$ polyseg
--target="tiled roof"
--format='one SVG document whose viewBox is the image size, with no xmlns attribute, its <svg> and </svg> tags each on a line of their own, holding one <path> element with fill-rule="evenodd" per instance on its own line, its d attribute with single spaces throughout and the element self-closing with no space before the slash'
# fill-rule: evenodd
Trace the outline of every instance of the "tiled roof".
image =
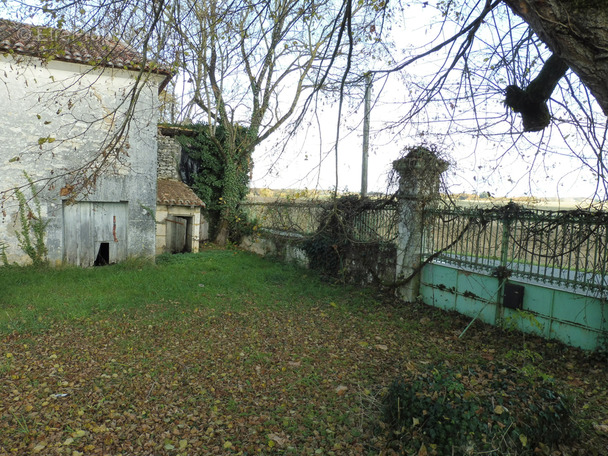
<svg viewBox="0 0 608 456">
<path fill-rule="evenodd" d="M 70 62 L 140 71 L 143 59 L 142 55 L 124 43 L 110 40 L 89 34 L 83 34 L 47 27 L 29 25 L 3 19 L 0 19 L 0 53 L 14 53 Z M 148 61 L 145 66 L 147 70 L 170 77 L 173 73 L 168 67 Z"/>
<path fill-rule="evenodd" d="M 163 179 L 159 179 L 157 183 L 157 204 L 160 204 L 174 206 L 198 206 L 205 207 L 205 203 L 196 196 L 192 189 L 182 182 L 174 180 Z"/>
</svg>

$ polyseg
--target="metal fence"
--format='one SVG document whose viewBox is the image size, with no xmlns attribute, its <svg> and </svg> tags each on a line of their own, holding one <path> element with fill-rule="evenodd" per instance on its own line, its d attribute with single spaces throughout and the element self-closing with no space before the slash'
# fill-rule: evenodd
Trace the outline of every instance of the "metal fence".
<svg viewBox="0 0 608 456">
<path fill-rule="evenodd" d="M 514 277 L 547 284 L 604 293 L 608 292 L 608 213 L 600 211 L 553 211 L 529 209 L 513 204 L 501 207 L 485 208 L 464 208 L 455 206 L 425 210 L 425 256 L 435 255 L 434 261 L 453 265 L 491 274 L 510 274 Z M 261 228 L 275 232 L 296 233 L 307 236 L 315 234 L 331 206 L 327 201 L 279 201 L 275 202 L 246 202 L 241 205 L 251 221 L 255 220 Z M 397 205 L 388 204 L 384 207 L 360 211 L 349 223 L 349 231 L 354 242 L 396 242 L 398 235 Z"/>
<path fill-rule="evenodd" d="M 436 253 L 436 261 L 487 272 L 497 275 L 506 274 L 543 283 L 605 293 L 608 289 L 608 214 L 601 211 L 558 211 L 530 210 L 514 204 L 487 209 L 453 207 L 426 211 L 425 233 L 427 256 Z"/>
<path fill-rule="evenodd" d="M 305 235 L 313 235 L 318 231 L 323 219 L 332 208 L 332 203 L 328 201 L 277 201 L 273 202 L 245 202 L 240 205 L 250 220 L 254 221 L 263 229 L 275 231 L 280 231 Z M 355 242 L 395 242 L 398 234 L 397 223 L 397 212 L 395 204 L 388 203 L 381 208 L 362 209 L 353 219 L 348 221 L 349 234 Z"/>
<path fill-rule="evenodd" d="M 322 204 L 312 202 L 276 201 L 274 202 L 245 202 L 241 203 L 241 207 L 251 221 L 255 221 L 259 227 L 269 230 L 282 231 L 307 235 L 313 234 L 317 231 L 319 224 L 319 219 L 323 209 Z"/>
<path fill-rule="evenodd" d="M 352 223 L 354 238 L 360 242 L 396 242 L 398 235 L 398 217 L 396 205 L 389 204 L 380 209 L 372 209 L 364 210 L 355 217 Z"/>
</svg>

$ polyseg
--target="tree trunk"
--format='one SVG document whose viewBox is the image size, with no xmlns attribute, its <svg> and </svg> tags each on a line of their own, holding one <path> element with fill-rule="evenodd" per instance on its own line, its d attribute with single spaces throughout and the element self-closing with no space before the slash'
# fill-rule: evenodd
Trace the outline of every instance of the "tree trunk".
<svg viewBox="0 0 608 456">
<path fill-rule="evenodd" d="M 539 37 L 552 51 L 566 62 L 572 71 L 576 73 L 598 102 L 604 113 L 608 116 L 608 8 L 605 0 L 504 0 L 514 13 L 523 18 Z"/>
<path fill-rule="evenodd" d="M 239 153 L 236 151 L 230 151 L 226 156 L 224 162 L 224 170 L 222 194 L 221 199 L 222 207 L 220 214 L 215 242 L 217 245 L 224 246 L 228 240 L 230 235 L 230 226 L 231 222 L 235 221 L 238 215 L 238 206 L 241 200 L 240 187 L 239 182 L 238 157 L 234 158 Z"/>
<path fill-rule="evenodd" d="M 229 237 L 229 224 L 228 220 L 224 219 L 220 219 L 219 224 L 218 222 L 217 230 L 214 243 L 220 246 L 225 246 Z"/>
</svg>

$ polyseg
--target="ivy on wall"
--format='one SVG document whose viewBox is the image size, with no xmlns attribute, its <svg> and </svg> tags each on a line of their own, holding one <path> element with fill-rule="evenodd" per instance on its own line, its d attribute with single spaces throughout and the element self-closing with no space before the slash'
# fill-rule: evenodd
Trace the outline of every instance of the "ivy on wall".
<svg viewBox="0 0 608 456">
<path fill-rule="evenodd" d="M 174 136 L 182 148 L 182 162 L 180 166 L 180 171 L 184 180 L 205 203 L 210 216 L 211 230 L 215 230 L 220 219 L 225 218 L 230 224 L 230 232 L 231 240 L 236 240 L 247 228 L 246 218 L 238 206 L 248 192 L 251 157 L 251 152 L 244 150 L 235 150 L 234 144 L 246 144 L 247 128 L 243 127 L 236 128 L 237 138 L 229 138 L 225 128 L 221 126 L 211 127 L 205 124 L 196 124 L 190 126 L 181 134 Z"/>
</svg>

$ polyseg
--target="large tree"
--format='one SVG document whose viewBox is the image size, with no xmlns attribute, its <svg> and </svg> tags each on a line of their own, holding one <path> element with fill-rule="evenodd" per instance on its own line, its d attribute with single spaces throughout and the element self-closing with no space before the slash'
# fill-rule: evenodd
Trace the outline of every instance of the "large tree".
<svg viewBox="0 0 608 456">
<path fill-rule="evenodd" d="M 400 2 L 337 0 L 333 2 L 274 0 L 229 0 L 205 2 L 190 0 L 129 0 L 121 3 L 102 0 L 45 1 L 32 3 L 12 2 L 17 13 L 36 21 L 45 16 L 51 24 L 108 35 L 127 41 L 152 60 L 166 58 L 177 70 L 175 97 L 183 103 L 173 110 L 174 120 L 189 117 L 229 131 L 239 125 L 250 128 L 246 141 L 234 139 L 223 146 L 228 170 L 238 154 L 247 154 L 291 119 L 301 120 L 306 109 L 311 107 L 311 95 L 321 90 L 344 94 L 362 79 L 361 67 L 356 65 L 356 56 L 365 56 L 372 44 L 387 48 L 388 58 L 367 61 L 376 81 L 386 75 L 401 74 L 412 97 L 406 104 L 408 109 L 392 126 L 432 124 L 444 120 L 448 134 L 458 131 L 490 138 L 512 136 L 513 148 L 536 143 L 540 152 L 549 137 L 563 138 L 571 155 L 577 155 L 601 182 L 606 182 L 603 155 L 606 132 L 608 50 L 606 27 L 608 20 L 603 0 L 445 0 L 433 4 L 420 0 Z M 403 11 L 417 5 L 436 8 L 441 19 L 426 45 L 411 45 L 386 31 L 399 23 Z M 226 194 L 225 221 L 232 217 L 238 201 Z M 425 59 L 434 59 L 434 69 L 424 78 L 418 73 Z M 527 131 L 544 131 L 540 137 L 522 135 Z M 576 129 L 576 141 L 568 128 Z M 502 101 L 512 108 L 505 111 Z M 219 240 L 226 236 L 223 228 Z"/>
<path fill-rule="evenodd" d="M 293 118 L 299 121 L 310 102 L 310 94 L 333 83 L 330 68 L 343 59 L 343 39 L 346 29 L 351 37 L 358 35 L 365 25 L 354 26 L 353 17 L 360 11 L 365 11 L 363 2 L 353 6 L 350 0 L 344 3 L 313 0 L 221 0 L 205 2 L 190 0 L 128 0 L 124 2 L 77 0 L 44 0 L 40 3 L 11 2 L 17 17 L 32 21 L 44 20 L 46 24 L 86 33 L 100 34 L 129 43 L 149 61 L 159 61 L 172 66 L 177 73 L 172 83 L 172 95 L 165 98 L 175 101 L 169 115 L 172 121 L 193 121 L 209 124 L 209 138 L 218 138 L 214 131 L 221 127 L 223 140 L 216 143 L 223 161 L 225 179 L 221 199 L 222 209 L 216 241 L 222 245 L 227 239 L 229 222 L 238 216 L 239 195 L 237 177 L 243 174 L 243 166 L 252 167 L 250 159 L 253 149 Z M 246 127 L 247 135 L 238 134 Z"/>
<path fill-rule="evenodd" d="M 305 92 L 314 88 L 314 81 L 328 64 L 333 50 L 336 28 L 334 22 L 337 13 L 327 3 L 314 0 L 238 1 L 201 2 L 193 0 L 178 1 L 171 22 L 179 48 L 177 62 L 185 82 L 181 90 L 185 115 L 190 118 L 203 119 L 210 127 L 210 138 L 217 138 L 214 131 L 218 126 L 223 129 L 226 139 L 216 144 L 222 158 L 224 169 L 224 180 L 221 201 L 222 207 L 216 238 L 218 244 L 226 243 L 230 221 L 239 215 L 237 209 L 240 200 L 238 176 L 243 174 L 242 166 L 252 166 L 248 159 L 255 147 L 288 121 L 300 106 L 300 100 Z M 247 135 L 238 135 L 240 124 L 247 127 Z"/>
<path fill-rule="evenodd" d="M 605 0 L 504 0 L 507 5 L 519 16 L 524 19 L 535 33 L 552 51 L 556 56 L 560 57 L 588 88 L 602 108 L 604 114 L 608 115 L 608 6 Z"/>
<path fill-rule="evenodd" d="M 390 2 L 365 2 L 365 9 L 382 11 L 382 19 L 369 25 L 389 51 L 379 59 L 370 59 L 368 69 L 374 76 L 378 106 L 385 99 L 395 114 L 386 124 L 393 132 L 403 131 L 401 142 L 414 137 L 429 141 L 437 141 L 447 148 L 466 148 L 481 161 L 490 155 L 488 141 L 497 149 L 493 169 L 481 171 L 486 174 L 499 173 L 506 158 L 521 159 L 518 168 L 527 170 L 519 176 L 503 175 L 503 181 L 525 178 L 555 165 L 561 154 L 580 159 L 580 169 L 590 172 L 597 185 L 596 196 L 605 197 L 608 190 L 608 181 L 603 157 L 606 139 L 607 69 L 608 13 L 602 0 L 537 0 L 446 0 L 435 2 L 398 0 Z M 346 86 L 361 85 L 362 72 L 342 64 Z M 340 27 L 351 46 L 361 46 L 359 40 L 349 32 L 346 21 L 340 21 Z M 396 76 L 402 79 L 404 98 L 394 92 L 395 85 L 385 81 Z M 344 1 L 343 18 L 353 16 L 352 3 Z M 402 102 L 400 113 L 395 107 L 395 102 Z"/>
</svg>

